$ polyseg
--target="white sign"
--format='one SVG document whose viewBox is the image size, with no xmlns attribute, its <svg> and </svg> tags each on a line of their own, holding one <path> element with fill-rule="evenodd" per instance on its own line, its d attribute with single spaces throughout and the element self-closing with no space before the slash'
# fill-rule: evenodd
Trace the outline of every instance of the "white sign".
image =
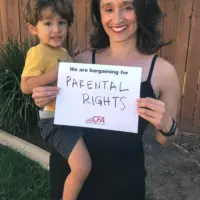
<svg viewBox="0 0 200 200">
<path fill-rule="evenodd" d="M 56 107 L 54 124 L 94 128 L 111 130 L 127 132 L 138 133 L 138 115 L 136 111 L 136 100 L 140 95 L 141 78 L 142 70 L 140 67 L 130 67 L 92 64 L 68 63 L 60 62 L 58 76 L 58 87 L 61 89 L 56 101 Z"/>
</svg>

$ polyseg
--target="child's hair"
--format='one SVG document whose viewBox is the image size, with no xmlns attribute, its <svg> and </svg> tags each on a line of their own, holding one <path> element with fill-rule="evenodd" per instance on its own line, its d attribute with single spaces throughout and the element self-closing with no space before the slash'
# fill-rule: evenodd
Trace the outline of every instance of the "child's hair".
<svg viewBox="0 0 200 200">
<path fill-rule="evenodd" d="M 73 7 L 72 4 L 72 0 L 26 0 L 26 4 L 24 10 L 24 15 L 26 22 L 32 24 L 32 25 L 36 25 L 39 20 L 42 20 L 42 12 L 44 9 L 49 7 L 53 9 L 51 10 L 56 13 L 62 17 L 63 19 L 67 20 L 67 22 L 69 26 L 72 24 L 74 17 Z"/>
</svg>

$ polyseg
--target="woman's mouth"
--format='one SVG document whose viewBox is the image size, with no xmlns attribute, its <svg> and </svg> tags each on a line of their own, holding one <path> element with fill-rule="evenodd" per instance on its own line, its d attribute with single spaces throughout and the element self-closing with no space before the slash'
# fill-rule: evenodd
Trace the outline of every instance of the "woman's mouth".
<svg viewBox="0 0 200 200">
<path fill-rule="evenodd" d="M 116 33 L 119 33 L 123 31 L 128 27 L 126 26 L 117 26 L 115 27 L 111 27 L 112 31 Z"/>
</svg>

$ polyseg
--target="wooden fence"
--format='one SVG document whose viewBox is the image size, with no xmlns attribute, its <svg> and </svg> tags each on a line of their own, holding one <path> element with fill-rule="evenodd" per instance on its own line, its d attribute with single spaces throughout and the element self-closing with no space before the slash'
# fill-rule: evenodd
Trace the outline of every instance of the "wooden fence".
<svg viewBox="0 0 200 200">
<path fill-rule="evenodd" d="M 169 61 L 174 64 L 178 74 L 180 83 L 182 90 L 182 97 L 179 106 L 179 122 L 181 131 L 186 132 L 193 132 L 200 133 L 200 89 L 199 85 L 200 53 L 200 43 L 199 39 L 200 31 L 200 0 L 158 0 L 162 9 L 167 15 L 162 25 L 163 37 L 166 40 L 173 40 L 173 43 L 161 50 L 160 55 Z M 22 40 L 28 36 L 26 25 L 22 13 L 25 0 L 0 0 L 0 43 L 6 41 L 9 35 L 17 35 L 19 40 L 24 41 Z M 74 0 L 74 6 L 76 16 L 74 24 L 70 32 L 70 37 L 73 38 L 73 43 L 72 48 L 74 49 L 77 45 L 82 48 L 89 47 L 89 34 L 91 29 L 89 20 L 90 0 Z"/>
</svg>

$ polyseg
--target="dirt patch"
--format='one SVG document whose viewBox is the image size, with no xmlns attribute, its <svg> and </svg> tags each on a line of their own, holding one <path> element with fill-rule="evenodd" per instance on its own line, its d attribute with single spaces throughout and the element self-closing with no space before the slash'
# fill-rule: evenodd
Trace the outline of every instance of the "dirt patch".
<svg viewBox="0 0 200 200">
<path fill-rule="evenodd" d="M 177 145 L 178 144 L 187 150 L 192 153 L 193 152 L 195 152 L 200 151 L 200 134 L 184 133 L 180 133 L 178 139 L 176 141 Z"/>
<path fill-rule="evenodd" d="M 200 158 L 200 135 L 192 135 L 194 134 L 186 135 L 180 135 L 176 142 L 176 146 L 172 145 L 166 148 L 161 147 L 155 140 L 155 139 L 152 135 L 152 128 L 149 128 L 144 137 L 145 151 L 146 156 L 147 180 L 147 200 L 200 200 Z M 177 146 L 182 147 L 178 148 Z M 184 151 L 181 148 L 185 149 Z"/>
<path fill-rule="evenodd" d="M 190 157 L 192 157 L 199 162 L 199 166 L 200 164 L 200 134 L 194 134 L 184 133 L 180 133 L 180 135 L 176 141 L 176 143 L 185 149 L 190 153 Z M 200 197 L 199 198 L 200 200 Z"/>
</svg>

